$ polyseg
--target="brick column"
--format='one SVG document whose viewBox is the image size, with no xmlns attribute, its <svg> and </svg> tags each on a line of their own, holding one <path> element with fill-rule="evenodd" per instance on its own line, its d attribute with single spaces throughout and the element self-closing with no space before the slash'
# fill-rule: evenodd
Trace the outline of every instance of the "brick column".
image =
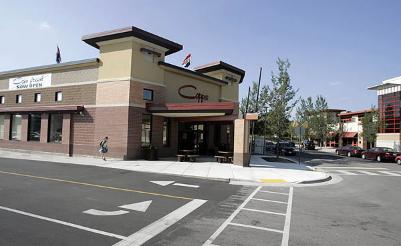
<svg viewBox="0 0 401 246">
<path fill-rule="evenodd" d="M 48 139 L 48 124 L 49 114 L 47 113 L 42 113 L 41 116 L 41 124 L 40 141 L 42 143 L 47 143 Z"/>
<path fill-rule="evenodd" d="M 9 141 L 10 137 L 11 125 L 10 114 L 5 114 L 4 117 L 4 140 L 2 141 Z"/>
<path fill-rule="evenodd" d="M 63 118 L 62 135 L 62 144 L 68 145 L 70 144 L 70 140 L 71 122 L 71 114 L 69 113 L 65 113 L 64 115 L 63 113 Z"/>
<path fill-rule="evenodd" d="M 22 114 L 21 125 L 21 141 L 24 142 L 28 141 L 28 114 Z"/>
</svg>

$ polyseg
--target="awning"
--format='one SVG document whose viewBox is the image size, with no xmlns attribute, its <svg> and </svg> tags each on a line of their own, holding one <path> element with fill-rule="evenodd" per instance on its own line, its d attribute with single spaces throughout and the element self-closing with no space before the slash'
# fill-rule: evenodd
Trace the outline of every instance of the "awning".
<svg viewBox="0 0 401 246">
<path fill-rule="evenodd" d="M 235 102 L 204 102 L 202 103 L 169 103 L 162 105 L 147 104 L 147 111 L 155 115 L 167 117 L 197 117 L 220 116 L 229 115 L 233 113 L 235 106 Z"/>
<path fill-rule="evenodd" d="M 82 111 L 85 107 L 81 105 L 55 105 L 53 106 L 42 106 L 22 107 L 10 107 L 0 108 L 0 113 L 22 113 L 41 112 L 73 112 Z"/>
<path fill-rule="evenodd" d="M 343 132 L 342 137 L 343 138 L 354 138 L 356 137 L 358 133 L 356 132 Z"/>
</svg>

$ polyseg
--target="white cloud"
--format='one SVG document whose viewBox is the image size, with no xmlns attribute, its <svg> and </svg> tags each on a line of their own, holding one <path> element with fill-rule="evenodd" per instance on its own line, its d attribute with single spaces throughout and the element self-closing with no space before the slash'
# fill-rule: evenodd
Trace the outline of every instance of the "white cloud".
<svg viewBox="0 0 401 246">
<path fill-rule="evenodd" d="M 330 82 L 329 85 L 332 86 L 337 86 L 342 85 L 342 82 L 336 81 L 332 82 Z"/>
<path fill-rule="evenodd" d="M 51 27 L 48 22 L 44 21 L 42 21 L 39 25 L 39 29 L 42 30 L 47 30 L 51 28 Z"/>
</svg>

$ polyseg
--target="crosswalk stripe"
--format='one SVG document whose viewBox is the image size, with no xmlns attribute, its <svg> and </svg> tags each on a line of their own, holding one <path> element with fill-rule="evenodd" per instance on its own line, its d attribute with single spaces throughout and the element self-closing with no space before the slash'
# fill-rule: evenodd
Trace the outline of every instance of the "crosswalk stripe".
<svg viewBox="0 0 401 246">
<path fill-rule="evenodd" d="M 378 171 L 378 172 L 392 176 L 401 176 L 401 174 L 396 173 L 388 171 Z"/>
<path fill-rule="evenodd" d="M 362 173 L 368 175 L 376 175 L 376 176 L 380 174 L 368 171 L 360 170 L 356 170 L 357 172 Z"/>
<path fill-rule="evenodd" d="M 342 174 L 347 175 L 359 175 L 357 174 L 349 171 L 341 170 L 332 170 Z"/>
</svg>

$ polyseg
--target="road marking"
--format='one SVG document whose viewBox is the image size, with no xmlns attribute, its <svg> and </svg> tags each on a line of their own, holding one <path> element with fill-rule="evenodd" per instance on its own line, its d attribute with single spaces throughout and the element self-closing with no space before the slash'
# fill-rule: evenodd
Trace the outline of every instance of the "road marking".
<svg viewBox="0 0 401 246">
<path fill-rule="evenodd" d="M 378 171 L 378 172 L 392 176 L 401 176 L 401 174 L 395 173 L 388 171 Z"/>
<path fill-rule="evenodd" d="M 263 210 L 253 209 L 245 208 L 241 209 L 244 210 L 256 212 L 265 213 L 269 214 L 280 215 L 284 216 L 287 214 L 274 212 Z"/>
<path fill-rule="evenodd" d="M 177 209 L 160 219 L 145 227 L 121 241 L 113 245 L 115 246 L 135 246 L 143 244 L 163 231 L 177 222 L 207 202 L 207 200 L 195 199 Z"/>
<path fill-rule="evenodd" d="M 67 180 L 55 178 L 45 177 L 26 174 L 16 173 L 14 172 L 0 171 L 0 173 L 5 174 L 13 175 L 17 176 L 33 178 L 37 179 L 53 181 L 72 184 L 87 186 L 105 189 L 121 191 L 137 193 L 156 196 L 171 198 L 187 200 L 193 200 L 193 198 L 178 196 L 163 194 L 159 193 L 149 192 L 131 189 L 107 186 L 94 184 L 75 181 L 71 180 Z"/>
<path fill-rule="evenodd" d="M 137 203 L 130 204 L 119 206 L 119 208 L 122 208 L 136 211 L 145 212 L 147 212 L 146 211 L 152 202 L 152 200 L 148 200 L 150 201 L 146 201 Z"/>
<path fill-rule="evenodd" d="M 357 170 L 356 169 L 357 172 L 368 175 L 372 175 L 375 176 L 376 174 L 376 176 L 380 174 L 376 173 L 374 173 L 369 171 Z"/>
<path fill-rule="evenodd" d="M 255 226 L 248 225 L 236 223 L 229 223 L 229 225 L 244 227 L 249 228 L 261 230 L 268 231 L 272 232 L 283 233 L 283 231 L 275 229 L 268 228 Z"/>
<path fill-rule="evenodd" d="M 256 198 L 252 198 L 252 200 L 262 201 L 269 202 L 278 203 L 283 204 L 287 204 L 287 202 L 279 201 L 264 199 Z"/>
<path fill-rule="evenodd" d="M 129 212 L 124 210 L 110 211 L 106 211 L 94 209 L 88 209 L 90 210 L 83 211 L 83 213 L 98 216 L 112 216 L 121 215 L 129 213 Z"/>
<path fill-rule="evenodd" d="M 51 222 L 71 227 L 75 228 L 94 233 L 98 234 L 115 238 L 121 239 L 123 240 L 127 238 L 127 237 L 107 232 L 82 226 L 75 224 L 59 220 L 46 217 L 26 212 L 1 206 L 0 205 L 0 209 L 11 212 L 31 217 Z"/>
<path fill-rule="evenodd" d="M 280 245 L 284 246 L 288 246 L 289 238 L 289 234 L 291 218 L 292 203 L 293 197 L 293 187 L 290 187 L 288 199 L 287 209 L 285 221 L 283 233 L 282 244 Z"/>
<path fill-rule="evenodd" d="M 203 245 L 203 246 L 207 246 L 212 245 L 213 242 L 221 233 L 229 224 L 240 211 L 255 195 L 262 187 L 263 186 L 258 186 L 245 201 L 228 217 L 223 223 L 210 237 Z"/>
<path fill-rule="evenodd" d="M 179 183 L 175 183 L 172 185 L 177 186 L 188 187 L 195 188 L 199 188 L 199 186 L 198 185 L 194 185 Z"/>
<path fill-rule="evenodd" d="M 157 184 L 161 186 L 166 186 L 170 184 L 176 182 L 174 181 L 149 181 L 152 183 Z"/>
<path fill-rule="evenodd" d="M 332 170 L 334 171 L 341 174 L 346 175 L 359 175 L 357 174 L 349 171 L 341 170 Z"/>
<path fill-rule="evenodd" d="M 383 168 L 367 167 L 343 167 L 338 166 L 334 167 L 317 167 L 317 169 L 357 169 L 374 170 L 388 170 L 387 168 Z"/>
<path fill-rule="evenodd" d="M 268 193 L 275 194 L 286 195 L 287 197 L 288 193 L 277 192 L 264 190 L 260 190 L 260 192 Z"/>
</svg>

